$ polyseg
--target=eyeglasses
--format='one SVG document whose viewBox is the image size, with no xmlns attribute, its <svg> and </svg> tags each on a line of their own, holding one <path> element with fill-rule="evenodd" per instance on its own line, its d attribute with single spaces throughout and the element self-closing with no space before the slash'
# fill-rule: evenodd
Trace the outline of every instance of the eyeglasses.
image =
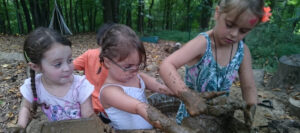
<svg viewBox="0 0 300 133">
<path fill-rule="evenodd" d="M 125 68 L 120 65 L 113 60 L 107 57 L 105 58 L 107 58 L 114 64 L 124 71 L 125 72 L 137 72 L 139 70 L 143 70 L 145 67 L 146 66 L 142 63 L 138 65 L 134 66 L 136 67 Z"/>
</svg>

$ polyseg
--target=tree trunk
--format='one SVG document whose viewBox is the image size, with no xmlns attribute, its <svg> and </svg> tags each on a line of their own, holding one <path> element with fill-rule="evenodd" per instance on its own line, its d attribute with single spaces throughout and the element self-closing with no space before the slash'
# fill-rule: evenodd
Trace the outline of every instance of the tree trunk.
<svg viewBox="0 0 300 133">
<path fill-rule="evenodd" d="M 113 22 L 118 23 L 119 23 L 119 0 L 112 0 L 112 4 L 111 2 L 112 8 Z"/>
<path fill-rule="evenodd" d="M 39 25 L 39 23 L 37 19 L 37 15 L 35 11 L 36 11 L 36 8 L 34 2 L 36 0 L 29 0 L 30 8 L 30 10 L 33 22 L 34 26 L 34 27 L 38 27 Z"/>
<path fill-rule="evenodd" d="M 289 88 L 294 85 L 299 84 L 300 84 L 300 54 L 296 54 L 294 55 L 288 56 L 284 56 L 279 59 L 279 62 L 278 69 L 275 75 L 272 77 L 267 86 L 270 88 Z"/>
<path fill-rule="evenodd" d="M 163 12 L 163 16 L 162 29 L 165 29 L 166 28 L 165 24 L 166 20 L 167 22 L 166 17 L 167 3 L 168 0 L 164 0 L 164 7 Z"/>
<path fill-rule="evenodd" d="M 49 11 L 50 13 L 49 8 L 49 0 L 42 0 L 40 6 L 41 8 L 42 6 L 41 11 L 41 19 L 39 20 L 43 20 L 43 26 L 48 26 L 49 24 L 49 13 L 50 15 Z"/>
<path fill-rule="evenodd" d="M 73 16 L 73 12 L 71 11 L 73 11 L 72 4 L 72 0 L 69 1 L 70 6 L 69 15 L 69 20 L 70 22 L 69 26 L 72 31 L 74 30 Z"/>
<path fill-rule="evenodd" d="M 37 11 L 40 24 L 40 26 L 45 26 L 43 27 L 47 26 L 48 21 L 47 23 L 46 18 L 45 12 L 46 14 L 46 8 L 43 6 L 45 6 L 45 2 L 46 1 L 42 0 L 43 1 L 37 0 Z"/>
<path fill-rule="evenodd" d="M 148 25 L 148 29 L 149 27 L 152 32 L 153 26 L 152 18 L 153 20 L 152 13 L 152 9 L 154 4 L 154 0 L 151 0 L 150 7 L 149 8 L 149 12 Z"/>
<path fill-rule="evenodd" d="M 191 3 L 190 5 L 191 1 L 192 0 L 187 0 L 187 4 L 186 2 L 187 6 L 187 12 L 186 17 L 187 15 L 187 20 L 186 23 L 187 21 L 186 26 L 186 31 L 190 31 L 190 7 Z"/>
<path fill-rule="evenodd" d="M 211 14 L 211 9 L 213 5 L 213 1 L 211 0 L 205 0 L 201 2 L 202 7 L 201 10 L 201 15 L 199 21 L 200 19 L 200 28 L 203 29 L 208 28 L 209 23 L 210 19 L 212 12 Z"/>
<path fill-rule="evenodd" d="M 68 13 L 67 4 L 66 0 L 62 1 L 64 2 L 64 10 L 65 14 L 64 17 L 65 15 L 66 24 L 69 25 L 69 18 L 68 20 L 69 16 Z"/>
<path fill-rule="evenodd" d="M 105 23 L 110 22 L 114 22 L 113 18 L 112 5 L 111 6 L 112 2 L 107 0 L 103 0 L 102 3 L 103 1 L 103 19 Z"/>
<path fill-rule="evenodd" d="M 19 4 L 18 0 L 14 0 L 14 1 L 16 8 L 16 15 L 17 13 L 16 17 L 17 15 L 18 26 L 19 32 L 20 34 L 24 33 L 23 21 L 19 11 L 20 11 L 19 8 L 20 10 L 19 5 Z"/>
<path fill-rule="evenodd" d="M 76 31 L 79 32 L 80 31 L 79 27 L 79 23 L 77 22 L 79 22 L 77 12 L 77 10 L 74 10 L 75 20 Z M 78 0 L 76 0 L 75 5 L 75 9 L 79 8 L 78 7 Z"/>
<path fill-rule="evenodd" d="M 20 0 L 23 10 L 25 17 L 27 28 L 27 32 L 30 32 L 32 29 L 32 23 L 30 17 L 30 15 L 28 9 L 26 5 L 26 1 L 24 0 Z"/>
<path fill-rule="evenodd" d="M 85 28 L 84 15 L 83 6 L 83 2 L 84 1 L 80 0 L 80 6 L 81 14 L 82 28 L 83 26 L 82 31 L 85 32 Z"/>
<path fill-rule="evenodd" d="M 2 20 L 3 17 L 1 13 L 0 16 L 0 33 L 6 33 L 4 20 Z"/>
<path fill-rule="evenodd" d="M 95 7 L 93 18 L 93 31 L 97 30 L 96 29 L 96 18 L 98 11 L 96 3 L 94 6 L 95 6 L 94 9 Z"/>
<path fill-rule="evenodd" d="M 128 4 L 126 11 L 126 25 L 130 27 L 132 27 L 132 18 L 131 11 L 132 3 L 130 2 L 126 4 Z"/>
<path fill-rule="evenodd" d="M 3 20 L 4 16 L 0 11 L 0 33 L 6 33 L 5 25 L 5 21 Z M 0 5 L 0 9 L 3 9 L 1 5 L 1 2 Z"/>
<path fill-rule="evenodd" d="M 5 0 L 3 0 L 3 4 L 5 9 L 5 13 L 7 22 L 8 33 L 11 33 L 10 18 L 9 17 L 7 6 L 6 2 L 7 3 Z"/>
<path fill-rule="evenodd" d="M 172 21 L 171 15 L 172 9 L 173 1 L 169 0 L 167 0 L 167 1 L 166 5 L 167 3 L 166 10 L 166 17 L 165 21 L 166 29 L 169 30 L 171 29 L 171 25 Z"/>
<path fill-rule="evenodd" d="M 139 0 L 138 5 L 138 19 L 136 20 L 138 20 L 137 24 L 138 30 L 141 34 L 143 34 L 143 30 L 144 18 L 144 12 L 143 14 L 144 6 L 144 0 Z"/>
<path fill-rule="evenodd" d="M 89 7 L 89 10 L 86 10 L 86 11 L 88 18 L 88 27 L 89 31 L 92 31 L 92 22 L 93 20 L 92 15 L 93 9 L 94 11 L 93 7 Z"/>
</svg>

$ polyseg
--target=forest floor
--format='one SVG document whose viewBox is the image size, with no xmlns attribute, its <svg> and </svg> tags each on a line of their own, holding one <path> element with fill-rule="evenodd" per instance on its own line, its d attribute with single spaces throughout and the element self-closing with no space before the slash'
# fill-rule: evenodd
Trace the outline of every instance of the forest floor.
<svg viewBox="0 0 300 133">
<path fill-rule="evenodd" d="M 19 109 L 22 97 L 19 88 L 27 77 L 26 70 L 26 65 L 22 55 L 22 46 L 26 36 L 14 36 L 0 35 L 0 132 L 6 132 L 7 128 L 15 126 L 17 122 Z M 260 103 L 264 100 L 268 100 L 272 102 L 273 109 L 261 106 L 257 106 L 254 125 L 258 127 L 268 125 L 272 120 L 285 121 L 300 120 L 297 117 L 290 114 L 288 98 L 290 93 L 298 90 L 294 88 L 286 89 L 279 88 L 267 89 L 264 85 L 271 76 L 260 70 L 254 70 L 255 74 L 255 77 L 258 89 L 258 99 Z M 157 72 L 158 66 L 164 58 L 168 56 L 172 52 L 172 48 L 176 43 L 173 41 L 164 41 L 160 40 L 157 44 L 151 43 L 144 43 L 147 54 L 147 66 L 144 71 L 145 72 L 161 81 Z M 95 33 L 87 33 L 83 34 L 68 37 L 73 44 L 72 49 L 74 58 L 80 55 L 88 49 L 97 48 Z M 230 96 L 242 99 L 239 81 L 236 81 L 232 87 Z M 238 112 L 234 115 L 241 120 L 242 117 L 242 112 Z M 184 68 L 180 68 L 179 71 L 180 75 L 184 76 Z M 147 96 L 153 93 L 147 92 Z M 74 73 L 82 74 L 82 72 L 76 72 Z"/>
</svg>

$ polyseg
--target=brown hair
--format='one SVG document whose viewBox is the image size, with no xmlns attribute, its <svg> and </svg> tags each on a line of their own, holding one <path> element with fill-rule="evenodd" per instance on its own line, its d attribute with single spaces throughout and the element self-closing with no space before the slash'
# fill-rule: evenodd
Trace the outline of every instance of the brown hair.
<svg viewBox="0 0 300 133">
<path fill-rule="evenodd" d="M 58 43 L 65 46 L 70 46 L 71 48 L 71 42 L 60 34 L 54 30 L 48 28 L 40 27 L 30 33 L 26 39 L 24 43 L 23 50 L 23 52 L 26 62 L 31 62 L 35 64 L 40 65 L 43 57 L 43 54 L 51 48 L 54 43 Z M 33 104 L 33 115 L 35 115 L 37 108 L 37 96 L 35 82 L 35 71 L 31 69 L 30 68 L 31 86 L 34 99 Z"/>
<path fill-rule="evenodd" d="M 121 61 L 127 58 L 130 53 L 134 50 L 137 50 L 139 54 L 140 63 L 146 64 L 146 54 L 145 49 L 142 43 L 139 38 L 133 30 L 129 27 L 125 25 L 120 24 L 116 24 L 112 26 L 104 33 L 104 34 L 100 42 L 102 46 L 102 50 L 100 56 L 100 63 L 104 63 L 104 57 L 110 58 L 111 59 L 115 59 L 115 58 L 119 61 Z"/>
<path fill-rule="evenodd" d="M 244 11 L 245 11 L 249 9 L 254 15 L 258 17 L 260 21 L 261 21 L 264 14 L 263 8 L 264 6 L 264 0 L 220 0 L 218 5 L 219 7 L 219 12 L 222 13 L 228 13 L 233 10 L 237 13 L 235 17 L 236 20 Z"/>
<path fill-rule="evenodd" d="M 109 28 L 115 24 L 115 23 L 110 22 L 108 23 L 103 24 L 99 29 L 98 29 L 96 37 L 97 41 L 97 43 L 100 47 L 101 45 L 101 43 L 100 42 L 104 34 Z"/>
</svg>

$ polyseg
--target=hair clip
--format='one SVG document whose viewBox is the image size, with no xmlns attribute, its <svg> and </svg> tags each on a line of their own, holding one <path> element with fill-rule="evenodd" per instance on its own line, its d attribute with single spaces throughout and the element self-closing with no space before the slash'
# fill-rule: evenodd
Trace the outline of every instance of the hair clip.
<svg viewBox="0 0 300 133">
<path fill-rule="evenodd" d="M 271 17 L 272 13 L 270 13 L 271 9 L 269 6 L 267 7 L 265 7 L 263 8 L 264 14 L 261 20 L 261 22 L 264 22 L 262 23 L 269 21 L 270 19 L 270 15 Z"/>
<path fill-rule="evenodd" d="M 25 59 L 29 62 L 31 62 L 30 58 L 28 57 L 26 51 L 24 51 L 24 53 Z"/>
<path fill-rule="evenodd" d="M 35 97 L 34 100 L 35 101 L 39 100 Z"/>
</svg>

